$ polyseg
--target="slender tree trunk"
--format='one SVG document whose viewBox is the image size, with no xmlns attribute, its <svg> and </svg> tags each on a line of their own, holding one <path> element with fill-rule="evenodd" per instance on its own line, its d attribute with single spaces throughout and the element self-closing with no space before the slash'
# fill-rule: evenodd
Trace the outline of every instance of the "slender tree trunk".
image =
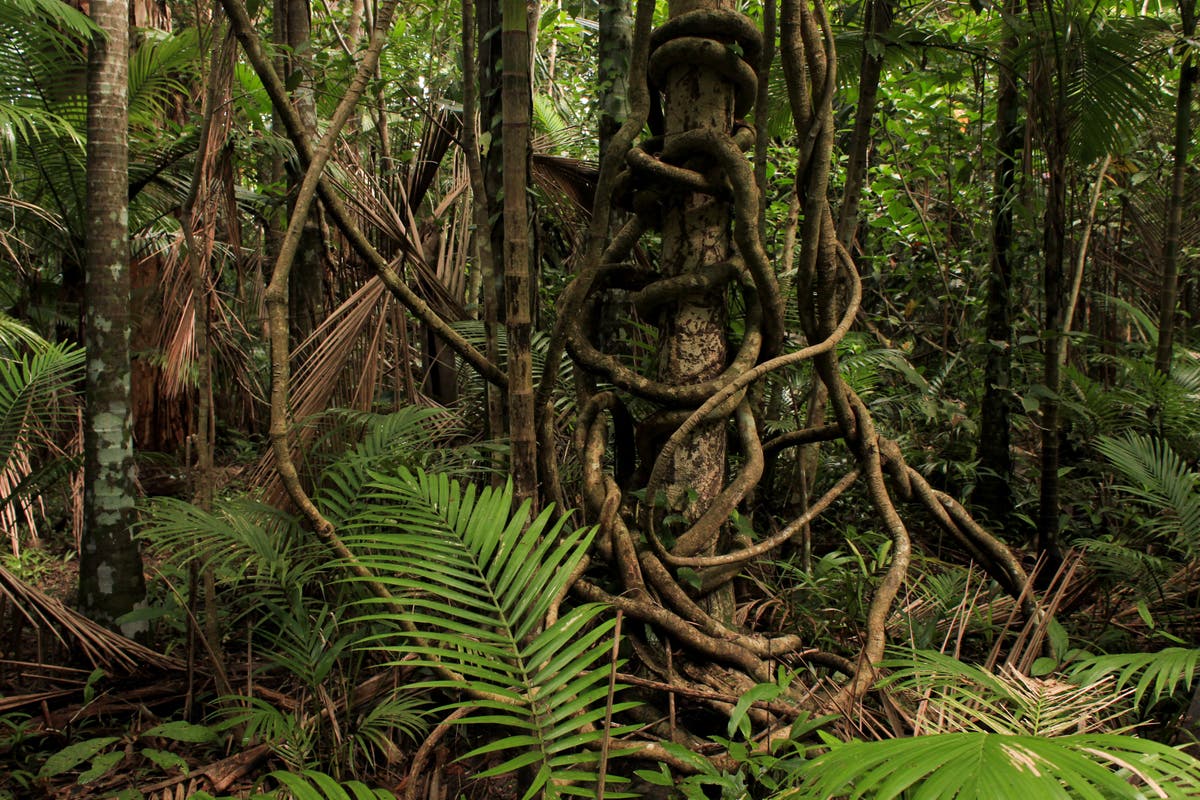
<svg viewBox="0 0 1200 800">
<path fill-rule="evenodd" d="M 1041 477 L 1037 540 L 1037 551 L 1048 560 L 1041 576 L 1041 582 L 1049 581 L 1061 560 L 1059 510 L 1059 426 L 1061 370 L 1058 354 L 1063 327 L 1064 273 L 1066 229 L 1067 131 L 1060 104 L 1057 108 L 1049 96 L 1049 80 L 1042 84 L 1048 88 L 1036 101 L 1042 104 L 1042 124 L 1048 176 L 1043 235 L 1043 290 L 1044 294 L 1043 345 L 1044 384 L 1047 391 L 1041 402 Z M 1048 60 L 1040 66 L 1048 70 Z"/>
<path fill-rule="evenodd" d="M 600 91 L 599 152 L 603 156 L 612 137 L 624 121 L 629 112 L 629 64 L 633 41 L 633 23 L 630 0 L 600 0 L 597 57 L 597 85 Z"/>
<path fill-rule="evenodd" d="M 974 497 L 976 505 L 999 530 L 1008 530 L 1012 520 L 1013 495 L 1011 485 L 1013 468 L 1010 444 L 1012 326 L 1011 287 L 1013 268 L 1013 206 L 1016 201 L 1014 183 L 1023 137 L 1017 118 L 1018 92 L 1014 69 L 1018 43 L 1015 31 L 1009 28 L 1002 43 L 999 60 L 997 110 L 997 159 L 995 167 L 992 206 L 991 250 L 986 292 L 986 353 L 979 442 L 979 472 Z M 1010 20 L 1020 13 L 1019 0 L 1006 0 L 1004 13 Z"/>
<path fill-rule="evenodd" d="M 502 26 L 503 72 L 502 77 L 504 246 L 503 251 L 508 359 L 508 405 L 512 477 L 517 498 L 537 502 L 537 453 L 532 358 L 533 301 L 536 295 L 530 245 L 530 222 L 527 196 L 531 110 L 530 41 L 526 0 L 504 0 Z"/>
<path fill-rule="evenodd" d="M 135 501 L 130 384 L 130 269 L 129 265 L 127 135 L 128 0 L 92 0 L 90 15 L 101 31 L 91 43 L 88 78 L 87 239 L 85 342 L 87 353 L 86 403 L 84 418 L 84 525 L 80 564 L 79 604 L 83 612 L 102 623 L 116 628 L 116 620 L 143 601 L 145 590 L 140 553 L 131 536 Z M 128 636 L 143 632 L 145 623 L 132 623 L 119 626 Z"/>
<path fill-rule="evenodd" d="M 882 38 L 891 28 L 893 10 L 889 0 L 868 0 L 864 20 L 866 36 L 863 49 L 860 76 L 858 101 L 846 168 L 844 197 L 837 223 L 837 237 L 844 247 L 850 250 L 858 225 L 858 213 L 867 167 L 867 159 L 879 86 L 884 60 L 885 43 Z"/>
<path fill-rule="evenodd" d="M 486 356 L 494 364 L 501 364 L 499 332 L 504 310 L 503 262 L 504 254 L 502 193 L 503 189 L 503 141 L 501 93 L 500 89 L 502 62 L 500 29 L 502 13 L 501 0 L 479 0 L 475 5 L 477 20 L 478 82 L 477 91 L 482 147 L 481 169 L 483 194 L 479 198 L 485 206 L 484 227 L 477 229 L 474 236 L 488 238 L 487 251 L 492 258 L 481 259 L 482 281 L 482 308 L 486 339 Z M 489 435 L 497 440 L 508 434 L 506 401 L 508 391 L 489 385 L 487 392 Z"/>
<path fill-rule="evenodd" d="M 311 69 L 311 12 L 309 0 L 275 0 L 275 41 L 285 49 L 279 60 L 279 72 L 286 85 L 295 87 L 290 94 L 311 141 L 317 140 L 315 99 Z M 324 271 L 322 255 L 324 246 L 317 206 L 312 209 L 305 220 L 301 244 L 289 281 L 289 313 L 290 339 L 293 348 L 305 340 L 316 327 L 323 315 Z M 287 168 L 288 198 L 287 208 L 290 216 L 303 174 L 290 164 Z"/>
<path fill-rule="evenodd" d="M 1164 374 L 1170 372 L 1179 284 L 1178 268 L 1185 185 L 1189 149 L 1191 144 L 1191 129 L 1192 97 L 1198 72 L 1192 47 L 1184 44 L 1177 95 L 1172 179 L 1163 244 L 1163 274 L 1160 295 L 1159 334 L 1155 360 L 1156 369 Z M 1182 35 L 1185 40 L 1193 40 L 1196 29 L 1195 0 L 1180 0 L 1179 6 L 1182 25 Z"/>
</svg>

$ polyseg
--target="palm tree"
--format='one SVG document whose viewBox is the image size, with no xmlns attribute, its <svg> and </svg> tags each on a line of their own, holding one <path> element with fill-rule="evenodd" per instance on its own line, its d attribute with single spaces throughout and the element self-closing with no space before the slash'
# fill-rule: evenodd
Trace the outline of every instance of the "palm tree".
<svg viewBox="0 0 1200 800">
<path fill-rule="evenodd" d="M 81 609 L 101 623 L 116 627 L 119 619 L 144 599 L 145 587 L 140 554 L 130 532 L 134 521 L 135 489 L 130 392 L 130 279 L 128 223 L 127 77 L 128 69 L 128 0 L 93 0 L 90 12 L 100 31 L 91 41 L 88 76 L 87 257 L 85 340 L 87 355 L 84 424 L 84 527 L 81 545 L 79 599 Z M 120 625 L 125 634 L 137 633 L 145 623 Z"/>
</svg>

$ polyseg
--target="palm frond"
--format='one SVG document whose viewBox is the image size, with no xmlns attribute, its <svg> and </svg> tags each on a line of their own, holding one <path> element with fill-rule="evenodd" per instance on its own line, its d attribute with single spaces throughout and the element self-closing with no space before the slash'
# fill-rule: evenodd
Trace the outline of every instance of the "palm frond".
<svg viewBox="0 0 1200 800">
<path fill-rule="evenodd" d="M 1100 576 L 1113 580 L 1119 585 L 1131 585 L 1150 593 L 1161 585 L 1173 568 L 1178 568 L 1176 563 L 1159 555 L 1147 553 L 1144 546 L 1130 546 L 1117 541 L 1105 539 L 1084 538 L 1073 541 L 1073 545 L 1086 553 L 1088 563 Z"/>
<path fill-rule="evenodd" d="M 1008 666 L 995 673 L 938 652 L 913 650 L 885 661 L 884 665 L 892 671 L 879 685 L 903 690 L 913 697 L 916 707 L 913 725 L 917 732 L 939 733 L 973 730 L 1010 735 L 1053 736 L 1069 731 L 1099 730 L 1107 726 L 1122 696 L 1106 684 L 1076 685 L 1057 680 L 1029 677 Z"/>
<path fill-rule="evenodd" d="M 65 425 L 68 417 L 63 401 L 73 393 L 72 383 L 82 375 L 84 356 L 82 348 L 67 344 L 53 344 L 40 340 L 35 334 L 10 320 L 0 325 L 0 342 L 32 344 L 32 352 L 20 357 L 0 357 L 0 522 L 8 530 L 14 554 L 19 550 L 20 523 L 24 523 L 31 539 L 36 541 L 38 534 L 38 515 L 33 512 L 40 504 L 40 490 L 70 466 L 70 459 L 64 459 L 59 463 L 51 462 L 47 470 L 38 469 L 38 455 Z"/>
<path fill-rule="evenodd" d="M 1200 477 L 1164 440 L 1139 434 L 1128 433 L 1121 437 L 1100 437 L 1097 448 L 1126 482 L 1115 488 L 1143 503 L 1151 516 L 1139 517 L 1157 541 L 1171 549 L 1191 556 L 1200 549 Z"/>
<path fill-rule="evenodd" d="M 446 442 L 458 428 L 454 415 L 442 409 L 407 406 L 387 415 L 340 410 L 328 414 L 344 424 L 337 425 L 310 449 L 320 451 L 325 443 L 338 438 L 349 428 L 357 435 L 358 443 L 342 452 L 322 473 L 314 499 L 328 519 L 337 524 L 354 516 L 363 492 L 372 480 L 372 474 L 393 472 L 401 465 L 411 468 L 433 467 L 448 470 L 471 467 L 473 449 L 448 447 Z"/>
<path fill-rule="evenodd" d="M 557 796 L 559 780 L 589 780 L 597 755 L 585 747 L 606 735 L 596 726 L 605 718 L 609 673 L 606 662 L 612 647 L 613 619 L 605 619 L 604 605 L 581 605 L 546 626 L 547 614 L 596 534 L 594 528 L 567 530 L 564 517 L 553 523 L 550 509 L 531 519 L 528 502 L 514 509 L 512 487 L 477 489 L 440 476 L 400 469 L 396 475 L 379 474 L 344 542 L 410 609 L 402 613 L 371 613 L 364 619 L 393 626 L 395 631 L 377 636 L 373 647 L 397 658 L 416 655 L 415 664 L 449 670 L 462 678 L 428 680 L 418 686 L 449 689 L 476 695 L 451 706 L 477 707 L 484 712 L 461 722 L 497 724 L 516 730 L 511 736 L 483 745 L 463 757 L 505 751 L 509 758 L 482 775 L 502 774 L 529 765 L 537 774 L 524 797 L 528 798 L 545 788 L 547 796 Z M 615 711 L 631 705 L 617 703 Z"/>
<path fill-rule="evenodd" d="M 1169 647 L 1156 652 L 1112 654 L 1091 657 L 1080 662 L 1073 671 L 1072 679 L 1081 684 L 1090 684 L 1111 676 L 1115 676 L 1115 689 L 1121 690 L 1131 685 L 1135 687 L 1133 697 L 1134 704 L 1140 706 L 1144 700 L 1150 705 L 1174 694 L 1179 687 L 1190 690 L 1200 665 L 1200 649 Z"/>
<path fill-rule="evenodd" d="M 287 795 L 297 800 L 394 800 L 395 795 L 385 789 L 372 789 L 357 781 L 341 783 L 325 773 L 314 770 L 305 770 L 300 775 L 284 772 L 273 772 L 270 777 L 282 784 L 287 789 Z M 255 796 L 263 798 L 281 798 L 279 791 Z"/>
<path fill-rule="evenodd" d="M 824 754 L 806 763 L 799 772 L 800 786 L 777 795 L 778 800 L 796 800 L 837 797 L 885 800 L 904 796 L 919 800 L 943 798 L 973 798 L 977 800 L 1010 800 L 1014 798 L 1037 798 L 1041 800 L 1106 800 L 1110 798 L 1170 798 L 1194 796 L 1200 789 L 1200 761 L 1174 748 L 1156 742 L 1118 734 L 1081 734 L 1051 738 L 978 732 L 964 732 L 867 742 L 836 743 Z"/>
<path fill-rule="evenodd" d="M 234 584 L 247 582 L 261 590 L 242 595 L 265 601 L 303 585 L 326 560 L 323 546 L 300 528 L 294 519 L 275 508 L 248 500 L 223 501 L 210 513 L 190 503 L 172 498 L 159 498 L 144 511 L 138 533 L 139 537 L 171 558 L 180 568 L 195 563 L 212 566 L 219 581 Z"/>
<path fill-rule="evenodd" d="M 9 25 L 15 27 L 28 26 L 30 19 L 42 19 L 50 23 L 52 27 L 81 38 L 89 38 L 99 30 L 85 14 L 60 0 L 0 0 L 0 24 Z"/>
<path fill-rule="evenodd" d="M 196 29 L 189 28 L 175 34 L 147 31 L 145 39 L 131 55 L 128 76 L 128 101 L 131 126 L 153 126 L 160 121 L 161 114 L 172 96 L 189 93 L 185 79 L 193 68 L 198 55 L 199 41 Z"/>
</svg>

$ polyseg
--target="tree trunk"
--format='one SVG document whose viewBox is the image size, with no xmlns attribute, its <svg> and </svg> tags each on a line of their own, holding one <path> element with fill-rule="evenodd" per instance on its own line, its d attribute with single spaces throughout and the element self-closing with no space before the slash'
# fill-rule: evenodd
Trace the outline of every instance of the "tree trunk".
<svg viewBox="0 0 1200 800">
<path fill-rule="evenodd" d="M 101 32 L 92 41 L 89 56 L 87 134 L 87 263 L 85 293 L 86 398 L 84 420 L 84 524 L 80 564 L 79 602 L 82 612 L 107 626 L 117 627 L 116 620 L 144 601 L 145 587 L 140 554 L 131 537 L 135 500 L 130 391 L 130 281 L 128 224 L 127 116 L 128 0 L 92 0 L 91 15 Z M 144 630 L 145 622 L 120 625 L 122 632 L 132 636 Z"/>
<path fill-rule="evenodd" d="M 315 99 L 311 71 L 311 11 L 308 0 L 275 0 L 274 21 L 276 42 L 285 48 L 279 60 L 279 72 L 286 85 L 294 88 L 290 94 L 311 141 L 317 140 Z M 324 245 L 319 218 L 319 207 L 315 207 L 306 218 L 299 250 L 289 280 L 289 319 L 291 347 L 295 348 L 311 334 L 323 316 L 324 273 L 323 260 Z M 289 217 L 303 176 L 293 163 L 287 166 L 288 206 Z"/>
<path fill-rule="evenodd" d="M 885 45 L 882 38 L 891 27 L 893 11 L 889 0 L 868 0 L 864 19 L 865 33 L 859 84 L 859 95 L 846 170 L 844 197 L 837 223 L 837 238 L 850 251 L 858 225 L 858 213 L 867 167 L 867 156 L 871 139 L 871 128 L 883 65 Z"/>
<path fill-rule="evenodd" d="M 527 196 L 531 110 L 530 43 L 528 16 L 525 0 L 504 0 L 502 26 L 503 72 L 502 76 L 504 248 L 503 253 L 506 314 L 509 430 L 511 454 L 511 470 L 517 499 L 537 501 L 537 453 L 532 358 L 533 303 L 536 296 L 530 244 L 530 225 Z"/>
<path fill-rule="evenodd" d="M 1169 373 L 1171 365 L 1175 314 L 1178 298 L 1179 282 L 1178 269 L 1186 171 L 1191 140 L 1191 105 L 1197 70 L 1192 46 L 1184 44 L 1177 95 L 1172 179 L 1163 244 L 1163 273 L 1160 294 L 1159 335 L 1155 360 L 1156 369 L 1165 374 Z M 1181 0 L 1179 5 L 1183 38 L 1189 41 L 1194 38 L 1196 26 L 1195 11 L 1195 0 Z"/>
<path fill-rule="evenodd" d="M 997 123 L 997 158 L 994 174 L 991 250 L 986 292 L 986 354 L 980 426 L 978 479 L 973 499 L 985 516 L 1001 530 L 1008 530 L 1012 519 L 1013 497 L 1011 485 L 1013 466 L 1010 446 L 1011 374 L 1012 339 L 1011 286 L 1013 270 L 1013 226 L 1014 182 L 1023 136 L 1017 119 L 1018 91 L 1014 70 L 1018 44 L 1015 32 L 1009 28 L 1001 45 L 998 73 Z M 1019 13 L 1019 0 L 1006 0 L 1005 15 L 1010 19 Z"/>
<path fill-rule="evenodd" d="M 483 271 L 481 301 L 486 339 L 486 354 L 491 363 L 500 364 L 499 327 L 503 322 L 504 303 L 503 268 L 504 251 L 502 194 L 503 190 L 503 142 L 501 77 L 502 61 L 500 28 L 502 13 L 501 0 L 481 0 L 474 4 L 478 20 L 477 28 L 478 100 L 481 137 L 481 171 L 483 192 L 478 201 L 485 205 L 484 226 L 475 230 L 475 236 L 488 238 L 486 252 L 492 254 L 489 259 L 480 259 L 479 268 Z M 499 439 L 507 435 L 507 391 L 489 384 L 487 399 L 490 438 Z"/>
<path fill-rule="evenodd" d="M 629 64 L 633 41 L 633 24 L 630 0 L 601 0 L 599 12 L 599 28 L 597 52 L 597 85 L 600 91 L 599 152 L 603 158 L 612 137 L 624 121 L 629 112 Z"/>
<path fill-rule="evenodd" d="M 1038 90 L 1034 100 L 1040 109 L 1040 123 L 1048 173 L 1043 230 L 1043 281 L 1044 303 L 1043 332 L 1043 380 L 1046 391 L 1040 402 L 1041 444 L 1041 476 L 1037 538 L 1037 551 L 1047 561 L 1039 578 L 1043 584 L 1051 578 L 1061 560 L 1059 512 L 1059 425 L 1061 370 L 1058 354 L 1063 327 L 1064 271 L 1066 227 L 1067 133 L 1062 104 L 1054 101 L 1048 72 L 1053 62 L 1044 57 L 1034 67 L 1042 76 L 1033 83 Z"/>
<path fill-rule="evenodd" d="M 668 311 L 662 329 L 659 380 L 674 385 L 696 383 L 717 377 L 726 367 L 728 346 L 726 331 L 727 312 L 725 288 L 693 293 L 674 304 Z M 731 206 L 726 200 L 707 194 L 691 194 L 664 214 L 662 233 L 662 270 L 666 278 L 696 272 L 729 258 Z M 727 440 L 724 419 L 700 425 L 685 444 L 677 449 L 665 486 L 669 507 L 680 512 L 689 523 L 699 518 L 724 486 Z M 734 98 L 731 82 L 714 70 L 697 66 L 685 66 L 671 70 L 664 88 L 665 137 L 704 127 L 728 133 L 732 129 Z M 726 0 L 674 0 L 668 4 L 670 19 L 697 9 L 735 9 L 737 4 Z M 706 610 L 718 619 L 729 619 L 733 613 L 731 591 L 709 596 Z M 695 555 L 712 555 L 720 544 L 714 541 Z"/>
</svg>

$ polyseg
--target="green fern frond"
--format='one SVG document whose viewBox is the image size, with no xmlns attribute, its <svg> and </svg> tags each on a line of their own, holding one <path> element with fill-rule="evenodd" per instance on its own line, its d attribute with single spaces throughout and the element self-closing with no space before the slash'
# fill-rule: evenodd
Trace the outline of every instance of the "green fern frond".
<svg viewBox="0 0 1200 800">
<path fill-rule="evenodd" d="M 1056 680 L 1029 677 L 1011 668 L 994 673 L 935 651 L 910 650 L 897 657 L 887 659 L 882 665 L 892 671 L 879 685 L 904 690 L 914 696 L 916 725 L 919 732 L 940 733 L 971 730 L 1009 735 L 1054 736 L 1069 731 L 1093 730 L 1106 727 L 1121 696 L 1105 683 L 1081 686 Z"/>
<path fill-rule="evenodd" d="M 340 441 L 353 436 L 358 442 L 345 451 L 323 470 L 314 500 L 328 518 L 336 524 L 353 516 L 361 495 L 374 472 L 391 472 L 400 464 L 408 467 L 427 466 L 431 460 L 444 469 L 452 466 L 449 456 L 456 448 L 446 448 L 443 440 L 454 431 L 454 416 L 442 409 L 408 406 L 386 415 L 336 409 L 320 417 L 333 420 L 333 426 L 310 448 L 310 452 L 335 451 L 345 446 Z"/>
<path fill-rule="evenodd" d="M 1160 556 L 1147 553 L 1143 547 L 1125 545 L 1118 541 L 1085 538 L 1074 540 L 1073 545 L 1086 553 L 1088 563 L 1100 575 L 1123 583 L 1141 587 L 1146 590 L 1152 590 L 1160 586 L 1173 566 L 1173 562 Z"/>
<path fill-rule="evenodd" d="M 256 798 L 276 800 L 284 797 L 294 800 L 395 800 L 395 795 L 384 789 L 373 789 L 358 781 L 341 783 L 326 773 L 314 770 L 305 770 L 300 774 L 278 771 L 267 776 L 283 785 L 283 789 L 272 792 L 252 795 Z"/>
<path fill-rule="evenodd" d="M 1142 502 L 1151 512 L 1153 516 L 1142 518 L 1147 528 L 1162 543 L 1178 552 L 1193 556 L 1200 548 L 1200 476 L 1163 440 L 1153 437 L 1129 433 L 1120 438 L 1101 437 L 1096 446 L 1126 482 L 1115 487 Z"/>
<path fill-rule="evenodd" d="M 509 757 L 484 775 L 499 774 L 534 765 L 537 777 L 527 789 L 526 799 L 544 789 L 554 796 L 561 781 L 583 775 L 598 756 L 586 747 L 606 735 L 598 724 L 605 718 L 614 619 L 604 619 L 605 607 L 594 603 L 573 609 L 548 626 L 545 616 L 591 544 L 595 528 L 567 530 L 564 517 L 555 522 L 549 509 L 532 519 L 528 502 L 514 510 L 512 484 L 500 489 L 465 487 L 445 476 L 400 470 L 396 475 L 377 474 L 362 511 L 348 526 L 346 545 L 410 609 L 401 614 L 371 612 L 364 620 L 393 627 L 393 632 L 374 637 L 373 647 L 415 665 L 452 670 L 460 679 L 434 678 L 417 686 L 449 689 L 475 696 L 452 705 L 478 708 L 480 712 L 461 721 L 466 724 L 500 724 L 515 733 L 475 749 L 464 757 L 503 752 Z"/>
<path fill-rule="evenodd" d="M 1110 676 L 1115 676 L 1115 689 L 1120 690 L 1131 685 L 1135 687 L 1133 698 L 1134 704 L 1140 706 L 1143 701 L 1152 704 L 1171 696 L 1182 686 L 1186 690 L 1190 690 L 1200 665 L 1200 649 L 1172 647 L 1151 653 L 1130 653 L 1103 655 L 1089 658 L 1079 663 L 1073 672 L 1072 679 L 1081 684 L 1090 684 Z"/>
<path fill-rule="evenodd" d="M 53 27 L 85 39 L 95 34 L 99 30 L 85 14 L 60 0 L 0 0 L 0 23 L 14 26 L 28 26 L 30 20 L 39 19 L 52 23 L 45 27 Z"/>
<path fill-rule="evenodd" d="M 799 786 L 777 795 L 778 800 L 797 800 L 838 798 L 886 800 L 903 796 L 916 800 L 939 800 L 943 798 L 971 798 L 975 800 L 1009 800 L 1026 797 L 1041 800 L 1094 800 L 1190 797 L 1200 790 L 1200 761 L 1167 745 L 1130 736 L 1111 734 L 1083 734 L 1053 738 L 974 732 L 964 732 L 867 742 L 836 743 L 824 754 L 806 763 L 798 774 Z"/>
<path fill-rule="evenodd" d="M 543 94 L 535 94 L 532 103 L 532 118 L 534 130 L 544 139 L 543 149 L 549 151 L 559 151 L 567 147 L 573 137 L 572 127 L 561 114 L 553 99 Z"/>
<path fill-rule="evenodd" d="M 128 110 L 131 127 L 154 126 L 159 122 L 163 110 L 172 97 L 187 93 L 186 78 L 193 69 L 198 55 L 198 34 L 194 28 L 187 28 L 173 35 L 146 30 L 144 39 L 130 57 L 128 79 Z"/>
<path fill-rule="evenodd" d="M 230 583 L 250 582 L 260 591 L 242 594 L 245 598 L 268 599 L 304 585 L 327 560 L 327 551 L 312 535 L 302 531 L 293 518 L 270 506 L 248 500 L 221 501 L 212 512 L 206 512 L 188 502 L 172 498 L 160 498 L 146 508 L 138 531 L 139 537 L 171 558 L 180 568 L 194 562 L 211 566 L 219 581 Z"/>
</svg>

